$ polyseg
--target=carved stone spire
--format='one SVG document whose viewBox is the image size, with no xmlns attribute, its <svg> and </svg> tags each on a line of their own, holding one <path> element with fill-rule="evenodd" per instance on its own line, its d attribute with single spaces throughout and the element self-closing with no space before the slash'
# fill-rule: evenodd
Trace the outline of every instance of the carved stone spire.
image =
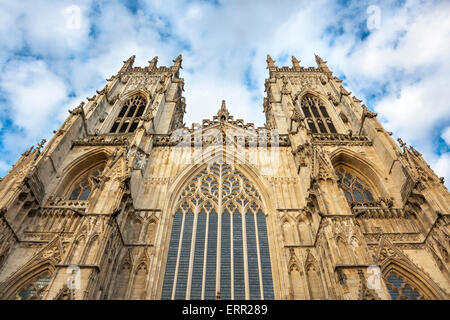
<svg viewBox="0 0 450 320">
<path fill-rule="evenodd" d="M 42 147 L 43 147 L 46 142 L 46 139 L 42 139 L 40 143 L 37 145 L 36 150 L 39 152 Z"/>
<path fill-rule="evenodd" d="M 182 68 L 181 64 L 182 62 L 182 56 L 180 53 L 174 61 L 173 59 L 174 64 L 173 67 L 177 69 Z"/>
<path fill-rule="evenodd" d="M 126 64 L 133 64 L 135 60 L 135 57 L 137 56 L 133 55 L 127 60 L 122 62 L 124 62 Z"/>
<path fill-rule="evenodd" d="M 226 103 L 225 100 L 222 100 L 221 108 L 219 110 L 217 114 L 217 118 L 222 122 L 224 122 L 228 119 L 229 115 L 229 112 L 226 107 Z"/>
<path fill-rule="evenodd" d="M 26 156 L 25 157 L 29 155 L 32 151 L 34 147 L 35 146 L 31 146 L 30 148 L 23 153 L 22 152 L 22 156 Z"/>
<path fill-rule="evenodd" d="M 316 54 L 315 55 L 315 59 L 318 66 L 321 67 L 324 65 L 326 66 L 327 61 L 324 61 L 321 57 Z"/>
<path fill-rule="evenodd" d="M 158 57 L 159 56 L 155 56 L 152 60 L 149 61 L 149 67 L 147 68 L 151 69 L 155 69 L 157 67 Z"/>
<path fill-rule="evenodd" d="M 300 61 L 295 58 L 297 57 L 293 56 L 292 57 L 292 61 L 293 69 L 297 71 L 301 70 L 300 69 Z"/>
<path fill-rule="evenodd" d="M 125 72 L 129 69 L 132 68 L 135 60 L 136 55 L 132 55 L 128 60 L 122 62 L 124 63 L 124 64 L 121 69 L 119 73 L 121 73 Z"/>
<path fill-rule="evenodd" d="M 316 54 L 315 55 L 316 62 L 317 64 L 319 69 L 320 69 L 327 74 L 331 75 L 332 74 L 327 65 L 327 61 L 324 61 L 321 57 Z"/>
<path fill-rule="evenodd" d="M 274 68 L 275 68 L 275 62 L 268 53 L 267 58 L 267 69 Z"/>
<path fill-rule="evenodd" d="M 405 149 L 406 147 L 406 142 L 405 144 L 401 138 L 398 138 L 397 140 L 399 143 L 401 148 Z"/>
</svg>

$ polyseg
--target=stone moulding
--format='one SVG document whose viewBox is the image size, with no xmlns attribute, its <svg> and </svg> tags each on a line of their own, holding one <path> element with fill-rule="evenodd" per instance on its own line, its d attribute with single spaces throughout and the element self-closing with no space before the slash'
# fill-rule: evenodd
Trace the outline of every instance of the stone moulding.
<svg viewBox="0 0 450 320">
<path fill-rule="evenodd" d="M 350 134 L 328 133 L 313 133 L 312 136 L 312 143 L 319 145 L 328 145 L 333 146 L 338 145 L 342 145 L 349 146 L 347 145 L 360 146 L 372 146 L 372 142 L 365 136 L 354 136 Z"/>
<path fill-rule="evenodd" d="M 197 138 L 194 133 L 191 137 L 191 142 L 190 146 L 194 147 L 197 146 L 224 145 L 232 145 L 236 144 L 241 146 L 250 147 L 260 147 L 265 146 L 270 147 L 272 143 L 272 138 L 268 133 L 267 137 L 262 138 L 258 137 L 240 136 L 234 136 L 232 141 L 229 137 L 221 135 L 220 141 L 214 141 L 217 136 L 209 135 L 201 135 L 202 139 L 200 142 L 196 140 Z M 183 141 L 184 137 L 182 136 L 159 135 L 154 137 L 154 146 L 175 146 L 186 147 L 188 146 L 186 141 Z M 289 135 L 278 135 L 278 146 L 282 147 L 291 145 Z M 276 142 L 275 145 L 276 148 Z"/>
<path fill-rule="evenodd" d="M 90 136 L 81 140 L 79 140 L 73 141 L 73 146 L 116 146 L 125 145 L 129 142 L 127 138 L 122 135 L 120 136 L 108 135 L 102 135 L 100 136 Z"/>
</svg>

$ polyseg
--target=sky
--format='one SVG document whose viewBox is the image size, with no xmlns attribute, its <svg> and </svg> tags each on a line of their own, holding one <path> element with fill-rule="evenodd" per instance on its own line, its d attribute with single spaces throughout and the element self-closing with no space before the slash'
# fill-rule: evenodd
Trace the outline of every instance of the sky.
<svg viewBox="0 0 450 320">
<path fill-rule="evenodd" d="M 136 55 L 135 66 L 146 66 L 155 55 L 159 57 L 158 65 L 170 66 L 179 53 L 184 57 L 180 76 L 185 79 L 186 125 L 213 117 L 224 98 L 231 114 L 262 127 L 265 121 L 263 111 L 264 81 L 268 76 L 265 55 L 270 54 L 278 66 L 291 65 L 291 55 L 296 56 L 302 66 L 316 66 L 314 54 L 320 55 L 349 91 L 375 112 L 386 129 L 419 151 L 439 176 L 445 176 L 446 186 L 450 187 L 450 100 L 447 95 L 450 85 L 450 1 L 321 1 L 284 0 L 270 1 L 255 0 L 237 1 L 152 0 L 64 1 L 24 0 L 20 1 L 0 0 L 0 177 L 4 176 L 24 151 L 44 138 L 48 141 L 68 115 L 68 109 L 72 109 L 104 87 L 107 78 L 116 73 L 130 56 Z"/>
</svg>

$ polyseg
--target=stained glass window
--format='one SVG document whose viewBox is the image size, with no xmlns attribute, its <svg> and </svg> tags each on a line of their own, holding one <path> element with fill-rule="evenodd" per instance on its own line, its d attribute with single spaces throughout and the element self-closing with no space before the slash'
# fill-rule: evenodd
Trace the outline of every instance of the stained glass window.
<svg viewBox="0 0 450 320">
<path fill-rule="evenodd" d="M 18 293 L 16 298 L 20 300 L 39 300 L 43 298 L 45 288 L 47 287 L 50 281 L 50 273 L 46 272 L 36 277 L 29 283 L 22 288 Z"/>
<path fill-rule="evenodd" d="M 85 173 L 81 179 L 73 186 L 68 200 L 87 200 L 94 186 L 99 182 L 98 177 L 104 169 L 104 165 L 94 168 Z"/>
<path fill-rule="evenodd" d="M 186 186 L 178 200 L 177 212 L 174 217 L 161 298 L 166 299 L 232 299 L 274 299 L 271 265 L 265 215 L 263 211 L 261 198 L 258 192 L 244 175 L 227 164 L 219 162 L 206 167 Z"/>
<path fill-rule="evenodd" d="M 361 203 L 374 201 L 374 198 L 371 192 L 368 184 L 347 169 L 342 167 L 337 167 L 336 174 L 339 180 L 339 186 L 343 191 L 346 198 L 349 203 L 356 202 Z"/>
<path fill-rule="evenodd" d="M 395 272 L 390 272 L 386 279 L 386 284 L 390 295 L 393 300 L 414 300 L 423 299 L 423 296 L 410 284 L 405 279 Z"/>
</svg>

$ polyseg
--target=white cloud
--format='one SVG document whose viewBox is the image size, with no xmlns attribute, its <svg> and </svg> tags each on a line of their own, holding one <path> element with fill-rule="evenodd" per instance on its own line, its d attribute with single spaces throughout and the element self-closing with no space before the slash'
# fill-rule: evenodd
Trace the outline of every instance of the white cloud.
<svg viewBox="0 0 450 320">
<path fill-rule="evenodd" d="M 441 135 L 442 139 L 444 139 L 444 140 L 449 147 L 450 145 L 450 126 L 448 127 L 446 127 Z"/>
<path fill-rule="evenodd" d="M 443 153 L 433 164 L 433 165 L 435 169 L 436 173 L 440 178 L 441 176 L 445 177 L 445 184 L 448 189 L 449 184 L 448 177 L 450 177 L 450 153 Z"/>
<path fill-rule="evenodd" d="M 448 75 L 450 68 L 450 22 L 448 15 L 450 4 L 446 1 L 429 2 L 410 0 L 400 4 L 385 0 L 377 2 L 381 10 L 381 26 L 361 41 L 361 33 L 367 18 L 367 4 L 352 2 L 344 8 L 335 2 L 323 1 L 221 1 L 219 5 L 203 1 L 169 1 L 157 0 L 139 1 L 140 6 L 134 15 L 126 8 L 123 1 L 76 1 L 81 10 L 81 26 L 77 31 L 67 27 L 67 18 L 63 10 L 75 2 L 65 1 L 56 2 L 40 0 L 31 5 L 4 1 L 0 3 L 0 87 L 9 102 L 1 106 L 11 108 L 7 113 L 14 125 L 22 129 L 21 135 L 27 137 L 26 142 L 18 140 L 17 131 L 3 128 L 3 151 L 15 142 L 14 150 L 25 149 L 28 143 L 56 128 L 67 114 L 67 109 L 75 107 L 80 101 L 104 86 L 104 79 L 117 72 L 126 58 L 136 54 L 136 65 L 145 66 L 152 57 L 159 56 L 159 65 L 172 65 L 172 59 L 183 52 L 183 69 L 180 75 L 185 78 L 185 95 L 187 104 L 186 125 L 213 117 L 224 98 L 233 116 L 262 126 L 265 121 L 261 106 L 264 93 L 264 80 L 267 76 L 266 55 L 271 54 L 274 59 L 282 56 L 287 59 L 276 64 L 290 64 L 290 56 L 295 55 L 304 66 L 314 65 L 314 53 L 321 55 L 335 74 L 345 74 L 349 89 L 376 111 L 387 128 L 421 151 L 432 166 L 449 180 L 448 157 L 445 153 L 439 157 L 430 142 L 439 134 L 437 128 L 449 127 L 450 109 L 444 97 L 450 82 Z M 56 118 L 46 124 L 46 129 L 41 128 L 49 114 L 58 114 Z M 442 133 L 442 138 L 449 143 L 450 134 L 448 129 Z M 377 94 L 377 100 L 366 101 L 371 93 Z M 24 59 L 17 56 L 33 54 L 35 59 Z M 35 111 L 34 117 L 29 117 L 30 111 Z"/>
<path fill-rule="evenodd" d="M 29 133 L 42 134 L 42 126 L 54 119 L 54 115 L 53 111 L 65 100 L 68 92 L 66 85 L 60 78 L 51 72 L 42 60 L 27 59 L 25 60 L 15 60 L 11 61 L 0 76 L 0 85 L 8 98 L 9 114 L 15 124 L 24 129 Z"/>
<path fill-rule="evenodd" d="M 4 105 L 9 109 L 5 111 L 11 119 L 15 126 L 20 127 L 20 133 L 6 131 L 3 137 L 3 143 L 5 150 L 8 150 L 9 154 L 18 154 L 24 151 L 27 146 L 34 143 L 50 133 L 56 124 L 64 119 L 65 114 L 61 114 L 60 109 L 61 105 L 67 98 L 68 91 L 64 82 L 49 70 L 47 66 L 43 61 L 31 59 L 24 60 L 15 60 L 11 61 L 0 76 L 0 86 L 5 94 L 8 102 Z"/>
<path fill-rule="evenodd" d="M 6 172 L 4 173 L 8 172 L 11 167 L 11 166 L 4 161 L 2 160 L 0 160 L 0 171 L 2 172 Z"/>
</svg>

